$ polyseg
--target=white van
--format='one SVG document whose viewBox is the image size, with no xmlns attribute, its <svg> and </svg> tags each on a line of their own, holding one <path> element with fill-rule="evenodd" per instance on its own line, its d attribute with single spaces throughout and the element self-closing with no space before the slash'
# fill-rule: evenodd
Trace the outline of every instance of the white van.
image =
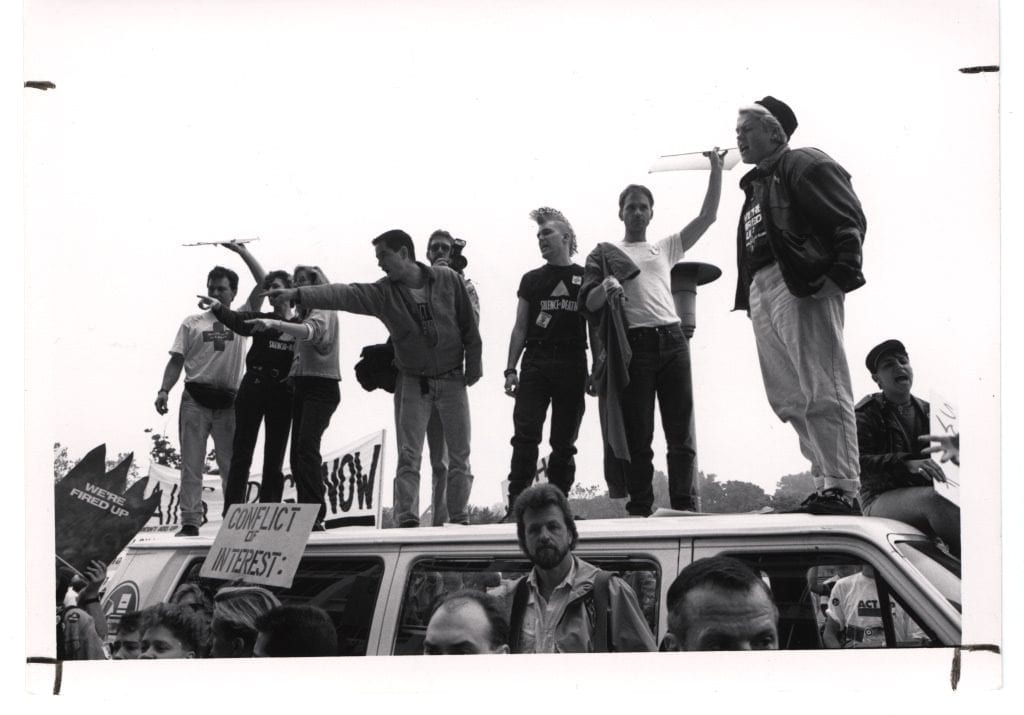
<svg viewBox="0 0 1024 715">
<path fill-rule="evenodd" d="M 886 647 L 907 646 L 894 637 L 892 612 L 902 608 L 923 635 L 914 646 L 956 646 L 961 642 L 960 563 L 911 526 L 895 521 L 865 517 L 836 517 L 800 514 L 738 514 L 591 520 L 578 520 L 579 540 L 575 553 L 584 560 L 619 574 L 634 588 L 657 641 L 666 633 L 666 592 L 679 571 L 695 559 L 723 553 L 739 558 L 760 572 L 770 586 L 780 611 L 779 634 L 781 649 L 823 649 L 822 633 L 829 576 L 854 572 L 867 565 L 874 568 Z M 518 546 L 514 523 L 408 529 L 351 528 L 312 533 L 291 588 L 275 590 L 283 603 L 309 603 L 329 612 L 338 632 L 339 656 L 419 654 L 431 606 L 440 595 L 459 588 L 478 587 L 510 604 L 510 586 L 531 567 Z M 131 545 L 106 590 L 104 605 L 112 626 L 122 614 L 167 600 L 179 583 L 192 580 L 212 590 L 225 583 L 197 577 L 213 538 L 170 538 Z"/>
</svg>

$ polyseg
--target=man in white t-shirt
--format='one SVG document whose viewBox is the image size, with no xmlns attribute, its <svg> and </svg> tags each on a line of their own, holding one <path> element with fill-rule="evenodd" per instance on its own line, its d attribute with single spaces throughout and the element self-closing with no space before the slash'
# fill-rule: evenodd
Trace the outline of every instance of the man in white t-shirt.
<svg viewBox="0 0 1024 715">
<path fill-rule="evenodd" d="M 647 243 L 646 230 L 653 217 L 653 196 L 648 188 L 638 185 L 628 185 L 619 196 L 619 217 L 625 225 L 624 239 L 613 245 L 624 253 L 641 270 L 637 276 L 622 283 L 611 274 L 585 295 L 586 309 L 594 314 L 610 302 L 623 304 L 627 326 L 627 337 L 632 353 L 628 368 L 629 382 L 619 396 L 630 460 L 623 465 L 629 500 L 625 507 L 630 516 L 648 516 L 652 511 L 654 404 L 657 397 L 667 444 L 667 465 L 671 507 L 683 510 L 695 510 L 696 447 L 689 347 L 676 312 L 671 289 L 671 269 L 716 220 L 721 188 L 722 157 L 717 150 L 709 153 L 711 170 L 708 189 L 699 215 L 680 231 L 653 243 Z"/>
<path fill-rule="evenodd" d="M 210 310 L 186 318 L 180 326 L 171 349 L 155 404 L 158 414 L 167 414 L 168 395 L 184 369 L 185 381 L 179 415 L 179 433 L 181 456 L 180 514 L 182 527 L 176 536 L 198 536 L 198 530 L 204 520 L 202 497 L 202 473 L 208 438 L 213 437 L 218 467 L 223 483 L 229 474 L 235 421 L 233 402 L 241 377 L 247 339 L 236 334 L 220 323 Z M 217 266 L 208 273 L 206 295 L 215 298 L 225 307 L 229 307 L 237 292 L 238 276 L 233 270 Z"/>
<path fill-rule="evenodd" d="M 863 648 L 886 647 L 880 600 L 873 568 L 865 565 L 862 571 L 839 579 L 832 588 L 826 613 L 826 624 L 822 635 L 825 646 L 831 648 Z M 898 646 L 926 645 L 928 641 L 924 633 L 902 608 L 890 599 L 894 634 Z"/>
</svg>

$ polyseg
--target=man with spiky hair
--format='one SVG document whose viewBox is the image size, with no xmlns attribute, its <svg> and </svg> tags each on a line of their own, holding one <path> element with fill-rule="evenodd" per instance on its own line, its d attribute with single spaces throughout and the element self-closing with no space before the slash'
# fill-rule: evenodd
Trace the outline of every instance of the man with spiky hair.
<svg viewBox="0 0 1024 715">
<path fill-rule="evenodd" d="M 544 265 L 523 275 L 517 292 L 518 300 L 516 319 L 511 335 L 505 379 L 505 393 L 516 400 L 513 415 L 514 428 L 508 495 L 510 510 L 519 494 L 531 484 L 536 476 L 538 455 L 546 412 L 551 407 L 550 447 L 551 454 L 547 469 L 548 480 L 567 495 L 574 481 L 576 441 L 585 406 L 585 394 L 588 376 L 586 319 L 579 309 L 578 299 L 585 269 L 570 258 L 577 250 L 575 233 L 565 216 L 555 208 L 543 207 L 531 212 L 530 218 L 538 224 L 537 238 Z M 523 354 L 521 375 L 516 367 Z"/>
</svg>

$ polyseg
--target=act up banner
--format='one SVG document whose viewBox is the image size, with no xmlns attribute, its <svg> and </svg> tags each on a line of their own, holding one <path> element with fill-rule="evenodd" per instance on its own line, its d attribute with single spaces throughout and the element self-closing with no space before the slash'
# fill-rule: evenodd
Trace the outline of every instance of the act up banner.
<svg viewBox="0 0 1024 715">
<path fill-rule="evenodd" d="M 380 526 L 383 459 L 384 429 L 322 456 L 321 476 L 324 486 L 325 528 L 355 525 Z M 140 534 L 138 540 L 144 540 L 157 534 L 177 531 L 180 526 L 180 470 L 150 463 L 149 479 L 162 487 L 162 494 L 158 508 Z M 200 534 L 216 535 L 222 522 L 223 495 L 220 476 L 204 474 L 202 495 L 204 520 L 200 528 Z M 246 503 L 255 503 L 259 501 L 261 475 L 257 473 L 250 476 L 246 493 Z M 282 502 L 295 503 L 296 493 L 290 470 L 286 469 Z"/>
<path fill-rule="evenodd" d="M 221 525 L 214 542 L 200 570 L 200 577 L 242 581 L 249 583 L 271 586 L 290 587 L 319 510 L 316 504 L 236 504 L 231 506 Z"/>
<path fill-rule="evenodd" d="M 107 473 L 104 444 L 92 450 L 55 485 L 55 552 L 58 559 L 82 573 L 94 558 L 108 564 L 121 552 L 148 520 L 162 497 L 161 487 L 155 486 L 149 497 L 144 496 L 147 486 L 147 478 L 139 479 L 126 492 L 127 478 L 132 459 L 131 454 Z"/>
</svg>

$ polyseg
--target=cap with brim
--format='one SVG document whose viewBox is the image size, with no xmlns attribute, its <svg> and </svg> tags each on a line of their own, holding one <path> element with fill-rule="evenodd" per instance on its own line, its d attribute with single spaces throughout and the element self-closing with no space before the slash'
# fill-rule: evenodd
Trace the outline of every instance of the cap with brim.
<svg viewBox="0 0 1024 715">
<path fill-rule="evenodd" d="M 875 374 L 879 362 L 885 355 L 893 353 L 903 355 L 907 355 L 906 349 L 901 341 L 894 339 L 889 339 L 875 346 L 868 354 L 866 360 L 866 366 L 871 374 Z"/>
</svg>

